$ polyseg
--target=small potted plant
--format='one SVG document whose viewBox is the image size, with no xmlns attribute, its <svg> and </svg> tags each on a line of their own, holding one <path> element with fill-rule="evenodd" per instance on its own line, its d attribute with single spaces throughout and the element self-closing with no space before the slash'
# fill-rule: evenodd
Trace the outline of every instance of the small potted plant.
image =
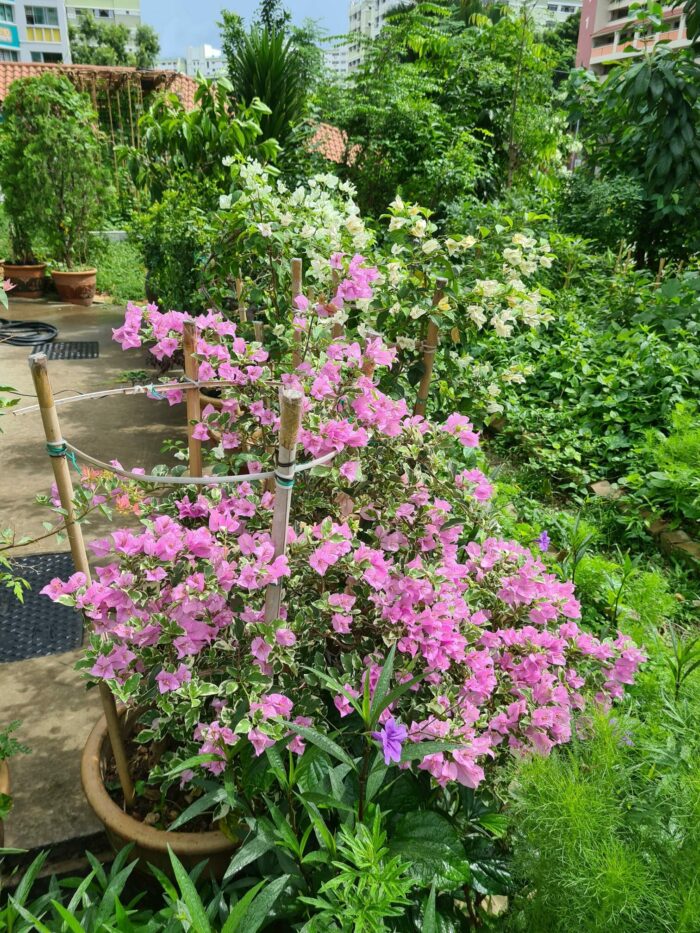
<svg viewBox="0 0 700 933">
<path fill-rule="evenodd" d="M 8 100 L 15 93 L 17 118 L 9 129 L 3 129 L 4 147 L 0 154 L 2 187 L 14 189 L 22 210 L 8 209 L 15 228 L 32 230 L 34 239 L 53 261 L 52 276 L 60 297 L 69 303 L 87 306 L 91 304 L 95 294 L 96 270 L 90 261 L 93 255 L 94 237 L 90 232 L 100 228 L 111 191 L 103 156 L 104 149 L 96 114 L 87 95 L 77 91 L 65 76 L 49 73 L 15 82 Z M 11 176 L 14 169 L 20 174 L 14 181 Z"/>
<path fill-rule="evenodd" d="M 11 258 L 4 263 L 5 275 L 9 277 L 15 288 L 14 297 L 38 299 L 44 294 L 46 264 L 37 260 L 33 244 L 37 221 L 37 195 L 34 177 L 34 164 L 28 153 L 27 143 L 37 111 L 37 100 L 33 87 L 26 82 L 18 81 L 13 83 L 3 103 L 3 121 L 0 125 L 0 184 L 4 197 L 4 206 L 9 218 L 9 233 Z"/>
</svg>

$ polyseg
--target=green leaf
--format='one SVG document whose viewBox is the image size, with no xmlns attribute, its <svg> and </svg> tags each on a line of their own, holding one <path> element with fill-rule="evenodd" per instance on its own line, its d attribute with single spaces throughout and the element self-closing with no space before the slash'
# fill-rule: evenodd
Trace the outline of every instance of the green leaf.
<svg viewBox="0 0 700 933">
<path fill-rule="evenodd" d="M 270 911 L 282 892 L 289 879 L 289 875 L 284 875 L 272 882 L 261 892 L 256 897 L 246 913 L 238 929 L 238 933 L 257 933 L 268 918 Z"/>
<path fill-rule="evenodd" d="M 369 722 L 364 723 L 368 729 L 372 728 L 378 720 L 381 711 L 379 708 L 381 703 L 387 695 L 393 674 L 396 646 L 393 644 L 387 656 L 376 685 L 370 709 Z"/>
<path fill-rule="evenodd" d="M 168 831 L 175 830 L 192 819 L 223 800 L 227 797 L 225 789 L 221 788 L 215 790 L 207 793 L 198 798 L 179 815 L 168 827 Z"/>
<path fill-rule="evenodd" d="M 53 899 L 52 898 L 51 904 L 72 933 L 86 933 L 85 929 L 79 922 L 76 917 L 59 902 Z"/>
<path fill-rule="evenodd" d="M 220 933 L 236 933 L 240 923 L 250 904 L 265 883 L 264 879 L 248 891 L 244 896 L 232 909 Z"/>
<path fill-rule="evenodd" d="M 331 757 L 335 758 L 355 770 L 355 764 L 352 758 L 340 746 L 327 736 L 322 734 L 311 728 L 293 723 L 289 723 L 289 728 L 300 735 L 308 741 L 327 753 Z"/>
<path fill-rule="evenodd" d="M 243 868 L 263 855 L 274 847 L 274 843 L 270 840 L 266 839 L 259 835 L 257 835 L 243 845 L 236 854 L 229 865 L 224 875 L 224 880 L 233 876 Z"/>
<path fill-rule="evenodd" d="M 422 933 L 437 933 L 435 909 L 436 893 L 436 886 L 434 881 L 431 887 L 429 897 L 428 897 L 423 918 Z"/>
<path fill-rule="evenodd" d="M 453 822 L 435 811 L 419 811 L 404 815 L 398 822 L 389 844 L 392 855 L 400 856 L 406 860 L 409 866 L 409 874 L 420 884 L 426 887 L 432 884 L 440 891 L 451 891 L 464 885 L 471 877 L 470 866 L 462 843 Z"/>
<path fill-rule="evenodd" d="M 402 749 L 401 762 L 409 761 L 423 758 L 428 755 L 447 752 L 465 748 L 464 743 L 451 742 L 447 741 L 425 741 L 427 742 L 411 743 L 405 744 Z"/>
<path fill-rule="evenodd" d="M 174 874 L 180 890 L 181 896 L 188 910 L 194 929 L 199 933 L 212 933 L 212 929 L 203 904 L 194 884 L 184 867 L 169 846 L 168 851 Z"/>
</svg>

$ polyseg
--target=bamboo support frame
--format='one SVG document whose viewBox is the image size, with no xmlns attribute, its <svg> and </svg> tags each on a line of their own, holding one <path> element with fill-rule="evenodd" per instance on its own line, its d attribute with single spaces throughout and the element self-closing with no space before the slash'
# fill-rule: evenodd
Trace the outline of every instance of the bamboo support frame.
<svg viewBox="0 0 700 933">
<path fill-rule="evenodd" d="M 439 337 L 439 328 L 432 316 L 428 322 L 425 340 L 423 344 L 423 362 L 424 370 L 420 381 L 418 393 L 414 407 L 413 413 L 424 417 L 426 413 L 430 387 Z M 447 280 L 439 277 L 436 281 L 436 289 L 432 302 L 433 307 L 437 307 L 443 296 Z"/>
<path fill-rule="evenodd" d="M 280 426 L 277 463 L 275 471 L 275 499 L 271 534 L 275 559 L 286 552 L 291 501 L 295 475 L 296 449 L 301 423 L 304 396 L 301 391 L 283 388 L 280 393 Z M 265 622 L 269 623 L 279 618 L 282 594 L 282 584 L 278 582 L 267 586 L 265 604 Z"/>
<path fill-rule="evenodd" d="M 88 583 L 92 580 L 81 527 L 76 520 L 73 486 L 50 381 L 46 354 L 30 354 L 29 363 L 37 397 L 48 450 L 61 504 L 66 513 L 65 524 L 72 557 L 76 570 L 84 574 Z M 129 771 L 128 761 L 115 700 L 107 684 L 102 682 L 99 689 L 107 725 L 108 733 L 126 806 L 131 807 L 134 802 L 134 788 Z"/>
<path fill-rule="evenodd" d="M 201 406 L 198 386 L 185 389 L 187 418 L 187 429 L 189 460 L 189 470 L 190 476 L 202 477 L 203 467 L 201 441 L 193 436 L 194 426 L 192 422 L 199 422 L 201 418 Z M 187 378 L 196 382 L 198 378 L 198 364 L 194 356 L 196 349 L 196 328 L 194 322 L 189 321 L 184 324 L 183 339 L 184 363 L 184 371 Z"/>
<path fill-rule="evenodd" d="M 240 324 L 246 324 L 247 320 L 247 315 L 245 307 L 242 302 L 243 284 L 243 279 L 237 276 L 235 284 L 237 305 L 239 320 Z"/>
<path fill-rule="evenodd" d="M 333 324 L 332 331 L 332 339 L 336 340 L 342 338 L 345 332 L 343 325 L 337 322 Z M 333 269 L 331 278 L 333 294 L 332 298 L 334 298 L 337 292 L 340 281 L 339 270 Z"/>
<path fill-rule="evenodd" d="M 294 317 L 296 310 L 295 299 L 302 294 L 303 284 L 302 260 L 299 258 L 293 258 L 291 263 L 292 285 L 292 312 Z M 300 365 L 302 358 L 302 333 L 295 327 L 294 332 L 293 363 L 294 370 Z"/>
</svg>

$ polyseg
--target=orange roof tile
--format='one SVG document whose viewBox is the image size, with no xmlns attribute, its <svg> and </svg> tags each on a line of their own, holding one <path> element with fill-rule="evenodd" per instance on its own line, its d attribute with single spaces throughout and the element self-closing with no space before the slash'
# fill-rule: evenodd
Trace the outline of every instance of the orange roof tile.
<svg viewBox="0 0 700 933">
<path fill-rule="evenodd" d="M 356 159 L 360 146 L 354 145 L 349 147 L 347 134 L 338 128 L 326 123 L 319 123 L 308 143 L 309 150 L 319 154 L 328 160 L 336 163 L 352 165 Z"/>
<path fill-rule="evenodd" d="M 11 84 L 17 79 L 36 76 L 53 70 L 64 74 L 78 85 L 83 86 L 88 78 L 129 76 L 134 75 L 138 77 L 144 90 L 168 89 L 178 96 L 187 110 L 194 109 L 194 99 L 197 83 L 195 79 L 177 72 L 162 70 L 139 70 L 130 67 L 22 62 L 2 62 L 0 64 L 0 101 L 4 100 Z"/>
</svg>

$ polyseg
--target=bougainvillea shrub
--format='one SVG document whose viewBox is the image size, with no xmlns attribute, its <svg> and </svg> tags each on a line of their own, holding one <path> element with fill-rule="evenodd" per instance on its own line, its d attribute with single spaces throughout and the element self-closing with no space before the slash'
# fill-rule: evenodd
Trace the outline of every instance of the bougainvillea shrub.
<svg viewBox="0 0 700 933">
<path fill-rule="evenodd" d="M 378 337 L 362 341 L 332 337 L 327 306 L 298 298 L 296 323 L 303 341 L 313 335 L 314 350 L 293 370 L 281 373 L 267 365 L 267 351 L 239 335 L 237 325 L 212 312 L 196 319 L 199 380 L 226 380 L 219 407 L 206 406 L 194 430 L 217 469 L 226 473 L 271 469 L 279 424 L 277 397 L 281 385 L 304 392 L 304 415 L 299 441 L 302 461 L 334 454 L 330 462 L 298 477 L 294 491 L 289 553 L 275 558 L 270 532 L 274 493 L 253 479 L 232 486 L 182 488 L 165 496 L 147 495 L 135 484 L 111 480 L 121 497 L 133 498 L 142 526 L 138 531 L 122 529 L 91 545 L 97 555 L 110 561 L 97 569 L 95 581 L 86 587 L 79 576 L 49 586 L 49 594 L 82 609 L 96 632 L 85 665 L 91 677 L 107 680 L 121 700 L 145 710 L 140 741 L 171 741 L 159 772 L 201 752 L 200 767 L 185 769 L 182 780 L 198 782 L 205 773 L 221 774 L 245 741 L 257 757 L 280 741 L 300 756 L 312 731 L 357 736 L 365 702 L 370 704 L 390 652 L 393 699 L 383 704 L 372 734 L 364 738 L 381 747 L 386 763 L 426 770 L 439 785 L 455 782 L 476 788 L 507 751 L 546 751 L 570 739 L 574 714 L 590 703 L 618 699 L 644 656 L 623 636 L 604 642 L 581 630 L 574 586 L 549 571 L 538 554 L 499 536 L 497 520 L 488 510 L 492 489 L 478 454 L 479 436 L 465 415 L 452 414 L 440 425 L 411 414 L 407 400 L 390 398 L 377 388 L 382 368 L 391 367 L 397 354 Z M 156 356 L 176 353 L 186 314 L 131 307 L 115 337 L 126 347 L 151 338 Z M 368 296 L 377 273 L 356 258 L 339 282 L 332 308 Z M 279 619 L 264 622 L 265 587 L 283 580 L 285 599 Z M 181 400 L 182 390 L 166 390 L 172 404 Z M 320 689 L 308 690 L 309 675 Z"/>
</svg>

